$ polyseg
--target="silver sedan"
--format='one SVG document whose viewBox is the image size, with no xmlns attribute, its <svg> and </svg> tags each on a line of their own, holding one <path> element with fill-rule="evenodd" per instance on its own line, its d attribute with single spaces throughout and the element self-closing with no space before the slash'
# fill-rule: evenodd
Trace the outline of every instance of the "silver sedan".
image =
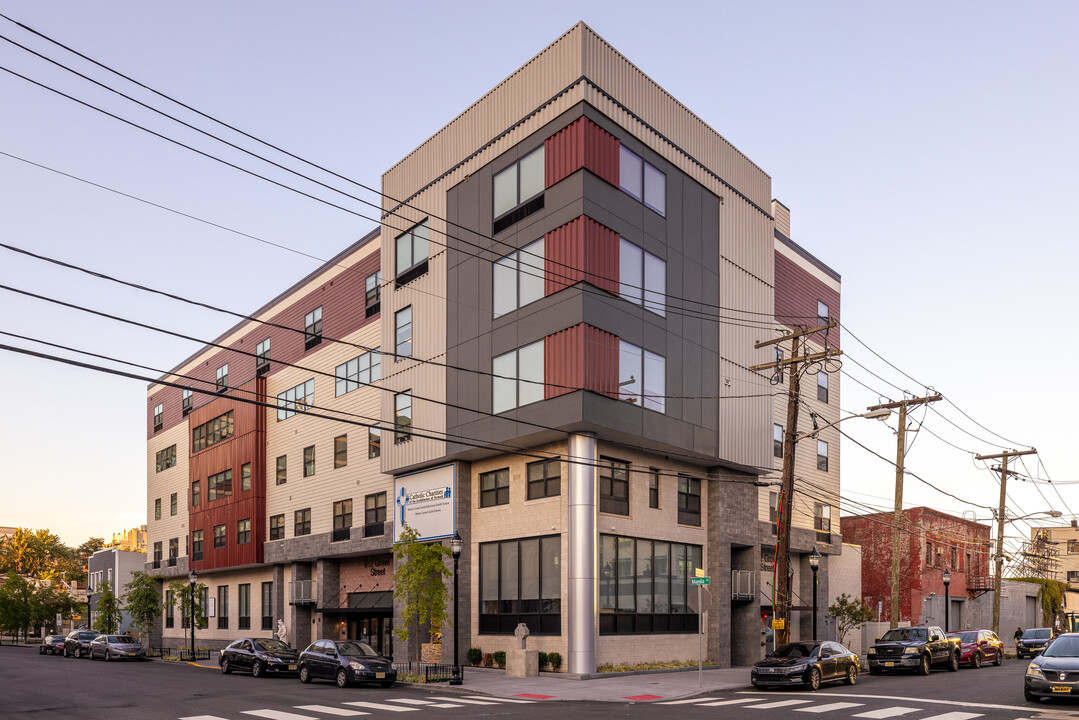
<svg viewBox="0 0 1079 720">
<path fill-rule="evenodd" d="M 90 660 L 102 657 L 107 661 L 121 659 L 133 659 L 146 660 L 146 652 L 142 645 L 132 637 L 125 635 L 108 635 L 100 634 L 90 644 Z"/>
</svg>

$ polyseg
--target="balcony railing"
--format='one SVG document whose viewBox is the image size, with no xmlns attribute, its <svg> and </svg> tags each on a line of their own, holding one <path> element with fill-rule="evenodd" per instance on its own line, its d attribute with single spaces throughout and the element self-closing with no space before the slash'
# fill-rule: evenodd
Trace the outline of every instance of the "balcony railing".
<svg viewBox="0 0 1079 720">
<path fill-rule="evenodd" d="M 314 605 L 315 601 L 316 585 L 314 581 L 310 580 L 289 581 L 289 601 L 290 605 Z"/>
</svg>

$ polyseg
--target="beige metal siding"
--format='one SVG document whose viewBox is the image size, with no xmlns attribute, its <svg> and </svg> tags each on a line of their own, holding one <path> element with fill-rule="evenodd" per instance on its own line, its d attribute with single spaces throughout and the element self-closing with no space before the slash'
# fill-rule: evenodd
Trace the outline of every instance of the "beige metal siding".
<svg viewBox="0 0 1079 720">
<path fill-rule="evenodd" d="M 147 561 L 153 560 L 153 544 L 161 541 L 163 561 L 168 559 L 168 541 L 172 538 L 179 538 L 179 557 L 186 557 L 185 538 L 188 532 L 188 475 L 189 441 L 188 425 L 187 420 L 156 435 L 147 443 L 147 524 Z M 156 472 L 156 452 L 176 444 L 176 465 L 160 473 Z M 177 492 L 177 515 L 170 516 L 170 495 Z M 154 520 L 154 502 L 161 498 L 162 510 L 161 520 Z M 205 500 L 205 489 L 203 489 L 203 500 Z"/>
</svg>

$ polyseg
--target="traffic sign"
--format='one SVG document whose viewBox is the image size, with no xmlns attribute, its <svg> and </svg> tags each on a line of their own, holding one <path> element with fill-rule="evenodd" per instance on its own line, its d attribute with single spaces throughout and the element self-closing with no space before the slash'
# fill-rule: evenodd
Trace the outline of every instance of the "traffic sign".
<svg viewBox="0 0 1079 720">
<path fill-rule="evenodd" d="M 772 620 L 772 630 L 780 630 L 784 629 L 785 624 L 785 620 L 781 618 L 777 618 Z"/>
<path fill-rule="evenodd" d="M 690 578 L 690 585 L 695 586 L 710 585 L 710 577 L 704 576 L 706 577 L 694 577 Z"/>
</svg>

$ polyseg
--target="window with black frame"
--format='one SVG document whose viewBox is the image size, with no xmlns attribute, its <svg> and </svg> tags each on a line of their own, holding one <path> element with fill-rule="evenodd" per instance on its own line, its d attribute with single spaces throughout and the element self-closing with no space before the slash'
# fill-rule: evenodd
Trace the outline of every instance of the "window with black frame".
<svg viewBox="0 0 1079 720">
<path fill-rule="evenodd" d="M 545 173 L 545 149 L 542 145 L 494 175 L 492 180 L 493 194 L 493 232 L 498 233 L 544 207 Z"/>
<path fill-rule="evenodd" d="M 395 238 L 395 267 L 396 275 L 395 282 L 398 287 L 408 283 L 426 273 L 428 269 L 429 237 L 429 222 L 425 220 Z"/>
<path fill-rule="evenodd" d="M 600 486 L 600 511 L 608 513 L 623 515 L 629 515 L 629 463 L 601 456 L 598 471 Z"/>
<path fill-rule="evenodd" d="M 273 630 L 273 613 L 272 609 L 273 597 L 273 581 L 269 581 L 261 583 L 262 613 L 262 617 L 261 630 Z"/>
<path fill-rule="evenodd" d="M 641 633 L 694 633 L 698 631 L 699 617 L 688 607 L 689 580 L 702 565 L 702 546 L 600 534 L 599 565 L 600 634 Z"/>
<path fill-rule="evenodd" d="M 509 468 L 504 468 L 494 471 L 480 474 L 480 507 L 483 508 L 509 504 Z"/>
<path fill-rule="evenodd" d="M 238 584 L 237 602 L 238 604 L 238 629 L 243 630 L 250 629 L 250 584 Z"/>
<path fill-rule="evenodd" d="M 559 496 L 561 484 L 561 462 L 558 457 L 553 459 L 531 463 L 527 465 L 527 500 Z"/>
<path fill-rule="evenodd" d="M 680 474 L 678 490 L 678 524 L 701 526 L 701 480 Z"/>
<path fill-rule="evenodd" d="M 525 623 L 533 635 L 561 635 L 561 537 L 555 535 L 480 544 L 480 609 L 479 630 L 480 634 L 512 634 L 519 623 Z"/>
</svg>

